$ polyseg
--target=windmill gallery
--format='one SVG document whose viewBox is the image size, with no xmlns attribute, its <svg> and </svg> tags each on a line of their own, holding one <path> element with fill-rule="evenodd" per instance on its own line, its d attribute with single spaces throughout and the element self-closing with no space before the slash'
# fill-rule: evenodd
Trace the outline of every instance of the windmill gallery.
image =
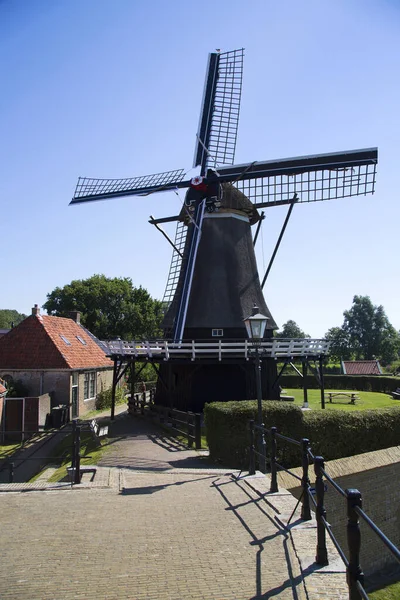
<svg viewBox="0 0 400 600">
<path fill-rule="evenodd" d="M 107 352 L 114 361 L 114 379 L 115 383 L 130 367 L 132 374 L 136 363 L 151 363 L 158 376 L 155 403 L 186 410 L 201 411 L 205 402 L 256 398 L 256 376 L 253 362 L 254 350 L 261 359 L 261 391 L 263 399 L 279 399 L 279 379 L 286 365 L 296 360 L 302 363 L 304 372 L 311 361 L 315 361 L 317 376 L 329 347 L 325 340 L 285 340 L 272 337 L 277 326 L 264 299 L 262 290 L 294 205 L 299 204 L 374 193 L 377 159 L 376 148 L 235 165 L 234 161 L 241 95 L 244 51 L 240 50 L 209 55 L 198 133 L 196 137 L 194 167 L 200 167 L 199 175 L 188 181 L 184 169 L 147 176 L 123 179 L 103 179 L 79 178 L 71 204 L 75 204 L 130 195 L 145 195 L 177 189 L 186 189 L 185 202 L 179 215 L 150 220 L 173 245 L 173 254 L 164 299 L 163 340 L 106 342 Z M 288 204 L 288 212 L 267 271 L 260 282 L 254 249 L 263 215 L 259 209 Z M 243 320 L 250 315 L 254 306 L 267 318 L 265 332 L 254 349 Z M 175 240 L 170 240 L 160 225 L 177 220 Z M 278 372 L 277 360 L 284 365 Z M 254 224 L 257 228 L 253 237 L 251 229 Z"/>
</svg>

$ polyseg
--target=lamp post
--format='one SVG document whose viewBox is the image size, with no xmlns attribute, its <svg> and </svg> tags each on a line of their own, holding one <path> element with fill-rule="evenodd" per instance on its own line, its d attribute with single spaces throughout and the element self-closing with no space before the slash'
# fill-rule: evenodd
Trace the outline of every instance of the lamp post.
<svg viewBox="0 0 400 600">
<path fill-rule="evenodd" d="M 263 428 L 262 403 L 261 372 L 260 349 L 261 342 L 263 338 L 268 318 L 260 313 L 258 307 L 254 304 L 252 311 L 252 315 L 246 318 L 244 321 L 248 335 L 255 350 L 256 389 L 257 391 L 257 424 Z M 265 473 L 266 469 L 266 444 L 263 430 L 259 430 L 259 452 L 260 456 L 259 460 L 260 464 L 260 470 Z"/>
</svg>

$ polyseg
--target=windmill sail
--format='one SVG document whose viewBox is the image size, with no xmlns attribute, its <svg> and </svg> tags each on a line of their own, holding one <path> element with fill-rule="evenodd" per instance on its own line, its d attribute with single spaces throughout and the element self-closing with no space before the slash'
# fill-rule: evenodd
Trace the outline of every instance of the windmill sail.
<svg viewBox="0 0 400 600">
<path fill-rule="evenodd" d="M 282 204 L 289 204 L 297 193 L 299 203 L 312 202 L 374 193 L 378 153 L 377 148 L 366 149 L 327 154 L 313 155 L 281 160 L 257 162 L 229 167 L 223 167 L 219 169 L 220 181 L 230 181 L 252 201 L 258 208 Z"/>
<path fill-rule="evenodd" d="M 215 168 L 219 165 L 233 164 L 234 160 L 239 119 L 242 82 L 244 49 L 238 49 L 231 52 L 210 54 L 204 90 L 202 106 L 195 150 L 194 167 L 200 165 L 204 175 L 207 168 Z"/>
<path fill-rule="evenodd" d="M 69 204 L 76 204 L 91 201 L 101 200 L 130 195 L 147 195 L 151 193 L 162 191 L 172 190 L 178 187 L 187 187 L 189 182 L 183 182 L 185 171 L 181 169 L 156 174 L 131 178 L 119 179 L 100 179 L 81 177 L 78 180 L 73 199 Z"/>
</svg>

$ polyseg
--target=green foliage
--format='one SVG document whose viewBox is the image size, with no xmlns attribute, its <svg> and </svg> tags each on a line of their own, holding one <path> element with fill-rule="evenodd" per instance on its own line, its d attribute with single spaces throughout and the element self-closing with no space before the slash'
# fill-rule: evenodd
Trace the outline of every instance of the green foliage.
<svg viewBox="0 0 400 600">
<path fill-rule="evenodd" d="M 99 339 L 114 339 L 118 337 L 129 340 L 156 337 L 161 335 L 160 325 L 162 317 L 162 309 L 161 302 L 151 298 L 150 294 L 142 287 L 134 288 L 130 278 L 108 278 L 103 275 L 95 275 L 85 280 L 75 280 L 62 288 L 56 287 L 47 297 L 47 301 L 43 306 L 49 314 L 67 317 L 70 311 L 81 311 L 81 323 Z"/>
<path fill-rule="evenodd" d="M 385 376 L 362 376 L 340 375 L 332 375 L 328 374 L 324 376 L 324 385 L 325 389 L 372 391 L 376 392 L 389 393 L 396 390 L 400 385 L 400 378 Z M 283 375 L 280 380 L 280 385 L 285 388 L 303 388 L 303 379 L 297 375 Z M 314 389 L 320 387 L 314 375 L 307 375 L 307 389 Z"/>
<path fill-rule="evenodd" d="M 350 345 L 349 338 L 347 332 L 340 327 L 331 327 L 325 335 L 326 339 L 331 341 L 331 346 L 329 356 L 330 360 L 348 360 L 352 358 L 352 351 Z"/>
<path fill-rule="evenodd" d="M 304 437 L 310 438 L 313 453 L 324 456 L 325 460 L 330 460 L 369 452 L 398 445 L 400 433 L 400 411 L 398 407 L 376 410 L 347 412 L 343 411 L 309 411 L 304 414 Z"/>
<path fill-rule="evenodd" d="M 204 410 L 205 423 L 207 434 L 207 442 L 209 447 L 211 459 L 225 465 L 237 468 L 248 468 L 249 462 L 249 420 L 256 419 L 257 409 L 257 401 L 237 401 L 206 404 Z M 298 439 L 301 431 L 302 417 L 302 412 L 299 407 L 277 401 L 263 401 L 263 417 L 266 428 L 274 426 L 284 435 Z M 293 446 L 281 445 L 278 460 L 287 463 L 294 461 L 297 456 L 297 448 Z"/>
<path fill-rule="evenodd" d="M 302 331 L 299 327 L 296 322 L 292 320 L 288 320 L 283 326 L 281 331 L 278 331 L 276 334 L 277 337 L 288 338 L 306 338 L 311 337 Z"/>
<path fill-rule="evenodd" d="M 303 413 L 297 406 L 275 401 L 263 401 L 263 417 L 266 427 L 276 426 L 279 433 L 298 441 L 305 437 L 310 440 L 314 454 L 321 454 L 326 461 L 390 447 L 398 444 L 400 432 L 400 411 L 398 407 L 376 410 L 347 412 L 343 410 L 327 411 L 307 411 Z M 237 402 L 215 403 L 206 405 L 204 410 L 207 436 L 211 459 L 233 468 L 249 468 L 249 420 L 256 418 L 257 405 L 255 401 Z M 286 467 L 301 465 L 301 454 L 297 446 L 278 440 L 277 460 Z M 266 446 L 269 448 L 269 439 Z"/>
<path fill-rule="evenodd" d="M 25 319 L 27 315 L 18 312 L 18 311 L 10 309 L 0 309 L 0 329 L 9 329 L 13 326 L 18 325 L 21 321 Z"/>
<path fill-rule="evenodd" d="M 381 360 L 383 364 L 387 364 L 399 358 L 400 344 L 400 335 L 390 323 L 382 305 L 378 306 L 373 305 L 369 296 L 357 296 L 353 297 L 353 306 L 348 310 L 344 311 L 344 321 L 342 327 L 334 327 L 329 330 L 325 337 L 332 340 L 331 357 L 335 359 L 370 359 L 377 358 Z"/>
<path fill-rule="evenodd" d="M 112 388 L 99 392 L 96 398 L 95 406 L 96 410 L 100 410 L 112 407 L 111 406 L 112 398 Z M 126 401 L 125 396 L 124 388 L 116 387 L 115 400 L 116 404 L 121 404 Z"/>
</svg>

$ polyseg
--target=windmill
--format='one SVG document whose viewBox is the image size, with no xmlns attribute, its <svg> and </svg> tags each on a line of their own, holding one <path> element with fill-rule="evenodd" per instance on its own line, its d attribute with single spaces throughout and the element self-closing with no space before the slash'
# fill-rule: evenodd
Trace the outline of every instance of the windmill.
<svg viewBox="0 0 400 600">
<path fill-rule="evenodd" d="M 223 53 L 218 51 L 209 55 L 193 165 L 199 168 L 199 174 L 189 179 L 183 169 L 127 179 L 105 179 L 79 178 L 71 204 L 75 204 L 130 195 L 145 196 L 158 192 L 186 189 L 185 200 L 179 215 L 150 220 L 164 235 L 174 248 L 164 299 L 165 314 L 163 325 L 165 337 L 178 344 L 185 340 L 224 339 L 245 339 L 247 335 L 243 322 L 255 303 L 268 318 L 265 337 L 270 338 L 277 327 L 264 299 L 262 290 L 294 206 L 299 204 L 374 193 L 377 158 L 377 148 L 265 161 L 234 165 L 241 96 L 244 50 L 240 49 Z M 199 365 L 187 360 L 178 365 L 162 364 L 158 371 L 162 384 L 159 394 L 161 403 L 172 402 L 180 407 L 192 409 L 211 399 L 209 390 L 214 388 L 216 399 L 254 397 L 251 372 L 245 367 L 213 361 Z M 259 209 L 288 204 L 289 209 L 269 265 L 260 284 L 254 249 L 263 215 Z M 275 362 L 266 360 L 263 366 L 263 397 L 278 397 Z M 160 225 L 177 220 L 175 240 L 170 240 Z M 250 227 L 256 224 L 257 228 L 253 239 Z M 188 404 L 183 398 L 193 398 Z"/>
</svg>

